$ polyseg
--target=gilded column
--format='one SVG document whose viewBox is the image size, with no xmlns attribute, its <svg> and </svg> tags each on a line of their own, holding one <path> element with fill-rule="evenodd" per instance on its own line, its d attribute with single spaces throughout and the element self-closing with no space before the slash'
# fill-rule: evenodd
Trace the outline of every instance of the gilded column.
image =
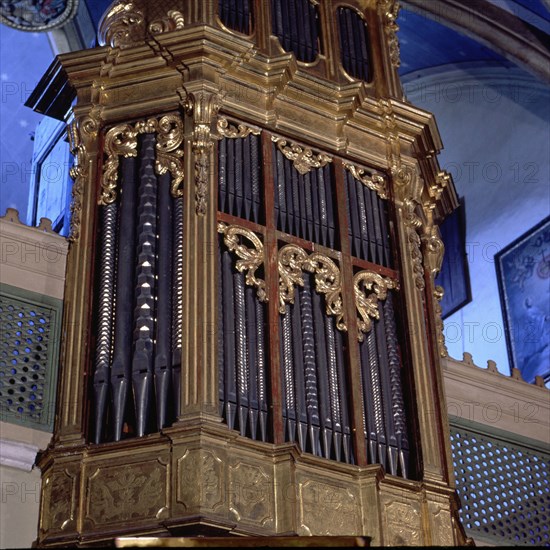
<svg viewBox="0 0 550 550">
<path fill-rule="evenodd" d="M 75 156 L 75 163 L 71 171 L 74 182 L 72 193 L 70 239 L 66 278 L 63 325 L 63 338 L 61 364 L 62 373 L 60 390 L 58 397 L 59 407 L 56 421 L 55 436 L 60 443 L 80 443 L 84 441 L 84 409 L 86 388 L 84 383 L 88 353 L 90 314 L 90 300 L 93 270 L 89 268 L 92 263 L 92 255 L 95 226 L 96 190 L 98 147 L 98 133 L 100 125 L 99 113 L 92 109 L 75 107 L 74 112 L 74 119 L 69 128 L 70 149 Z"/>
<path fill-rule="evenodd" d="M 180 419 L 205 414 L 218 416 L 218 405 L 216 333 L 217 313 L 217 287 L 216 238 L 217 232 L 216 211 L 217 197 L 216 168 L 214 160 L 214 138 L 213 132 L 220 103 L 218 94 L 208 91 L 200 90 L 189 94 L 186 100 L 186 109 L 189 116 L 190 132 L 186 144 L 186 168 L 188 184 L 184 188 L 183 309 L 181 395 Z"/>
</svg>

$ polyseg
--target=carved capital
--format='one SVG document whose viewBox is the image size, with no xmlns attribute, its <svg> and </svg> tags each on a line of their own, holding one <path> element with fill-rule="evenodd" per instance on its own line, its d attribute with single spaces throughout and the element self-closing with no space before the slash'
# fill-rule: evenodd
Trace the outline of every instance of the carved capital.
<svg viewBox="0 0 550 550">
<path fill-rule="evenodd" d="M 71 216 L 69 238 L 71 242 L 77 241 L 80 234 L 80 228 L 82 208 L 82 195 L 85 182 L 89 176 L 89 166 L 90 150 L 95 147 L 96 142 L 100 125 L 99 116 L 95 113 L 91 113 L 71 122 L 67 129 L 71 153 L 74 155 L 74 162 L 73 166 L 70 170 L 70 175 L 74 181 L 72 189 L 72 199 L 70 209 Z"/>
<path fill-rule="evenodd" d="M 278 260 L 279 282 L 279 312 L 285 315 L 287 303 L 294 303 L 295 285 L 304 286 L 303 271 L 307 271 L 315 274 L 315 290 L 319 293 L 325 295 L 326 309 L 326 314 L 336 316 L 336 327 L 342 331 L 348 330 L 343 318 L 343 309 L 341 276 L 338 266 L 328 257 L 318 253 L 307 254 L 305 250 L 295 245 L 287 244 L 279 250 Z"/>
<path fill-rule="evenodd" d="M 224 242 L 228 249 L 233 252 L 240 258 L 236 263 L 236 269 L 240 272 L 246 271 L 245 281 L 247 285 L 256 287 L 257 291 L 258 300 L 264 302 L 268 301 L 265 281 L 256 277 L 255 272 L 264 262 L 264 249 L 261 240 L 251 231 L 245 228 L 235 225 L 229 226 L 222 222 L 218 222 L 217 231 L 224 235 Z M 253 248 L 248 248 L 239 240 L 239 236 L 244 238 L 253 244 Z"/>
<path fill-rule="evenodd" d="M 324 153 L 314 154 L 312 149 L 292 143 L 288 143 L 287 140 L 277 136 L 272 136 L 272 141 L 276 143 L 279 150 L 286 158 L 293 161 L 293 165 L 299 173 L 303 175 L 315 168 L 319 168 L 325 166 L 327 163 L 332 162 L 332 158 Z"/>
<path fill-rule="evenodd" d="M 189 95 L 185 102 L 186 111 L 193 117 L 193 136 L 192 147 L 195 158 L 195 207 L 197 215 L 205 215 L 207 207 L 207 198 L 210 175 L 210 154 L 214 141 L 218 136 L 212 132 L 213 123 L 221 106 L 221 99 L 218 94 L 200 91 Z"/>
<path fill-rule="evenodd" d="M 398 289 L 398 283 L 391 279 L 369 271 L 360 271 L 354 277 L 353 281 L 356 306 L 359 315 L 357 319 L 358 335 L 358 341 L 364 341 L 364 335 L 370 331 L 372 327 L 372 319 L 379 319 L 378 301 L 386 299 L 388 290 L 393 289 Z M 372 291 L 368 293 L 365 291 Z"/>
</svg>

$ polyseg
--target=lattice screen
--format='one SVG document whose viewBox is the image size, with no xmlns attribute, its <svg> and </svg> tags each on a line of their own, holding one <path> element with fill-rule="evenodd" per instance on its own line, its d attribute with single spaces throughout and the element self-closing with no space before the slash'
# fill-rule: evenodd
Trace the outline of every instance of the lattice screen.
<svg viewBox="0 0 550 550">
<path fill-rule="evenodd" d="M 0 292 L 0 420 L 21 424 L 44 430 L 51 430 L 53 426 L 55 391 L 57 371 L 61 301 L 2 285 Z"/>
<path fill-rule="evenodd" d="M 550 546 L 550 498 L 549 461 L 550 455 L 517 445 L 460 428 L 451 427 L 451 441 L 458 493 L 462 502 L 461 516 L 465 526 L 474 539 L 479 532 L 485 539 L 489 537 L 497 544 Z"/>
</svg>

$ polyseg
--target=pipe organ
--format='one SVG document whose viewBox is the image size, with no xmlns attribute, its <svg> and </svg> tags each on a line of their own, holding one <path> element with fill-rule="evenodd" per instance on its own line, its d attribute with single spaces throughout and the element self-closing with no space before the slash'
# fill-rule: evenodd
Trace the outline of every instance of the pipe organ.
<svg viewBox="0 0 550 550">
<path fill-rule="evenodd" d="M 434 282 L 443 251 L 437 224 L 458 205 L 453 185 L 435 159 L 441 146 L 433 117 L 405 102 L 398 79 L 397 4 L 394 0 L 223 0 L 117 1 L 110 6 L 99 27 L 99 47 L 58 56 L 29 100 L 37 111 L 66 119 L 75 160 L 71 236 L 66 288 L 61 379 L 53 442 L 40 458 L 43 480 L 38 546 L 98 544 L 122 535 L 202 535 L 206 536 L 365 535 L 376 544 L 442 545 L 467 543 L 458 519 L 439 364 L 444 348 Z"/>
</svg>

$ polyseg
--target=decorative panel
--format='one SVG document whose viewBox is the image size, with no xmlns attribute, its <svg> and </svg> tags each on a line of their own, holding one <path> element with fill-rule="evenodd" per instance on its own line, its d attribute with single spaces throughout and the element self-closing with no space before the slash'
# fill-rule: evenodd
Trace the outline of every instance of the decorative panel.
<svg viewBox="0 0 550 550">
<path fill-rule="evenodd" d="M 550 454 L 462 428 L 452 426 L 451 431 L 451 442 L 457 489 L 462 502 L 461 517 L 470 536 L 489 540 L 496 544 L 549 546 L 550 542 Z"/>
<path fill-rule="evenodd" d="M 48 431 L 53 429 L 58 354 L 62 301 L 2 284 L 0 290 L 0 411 L 2 420 Z"/>
<path fill-rule="evenodd" d="M 167 517 L 169 504 L 168 497 L 169 466 L 160 459 L 149 461 L 116 465 L 106 465 L 97 466 L 86 481 L 86 498 L 87 502 L 86 519 L 90 521 L 95 525 L 133 521 L 149 521 L 153 518 L 160 518 Z"/>
</svg>

